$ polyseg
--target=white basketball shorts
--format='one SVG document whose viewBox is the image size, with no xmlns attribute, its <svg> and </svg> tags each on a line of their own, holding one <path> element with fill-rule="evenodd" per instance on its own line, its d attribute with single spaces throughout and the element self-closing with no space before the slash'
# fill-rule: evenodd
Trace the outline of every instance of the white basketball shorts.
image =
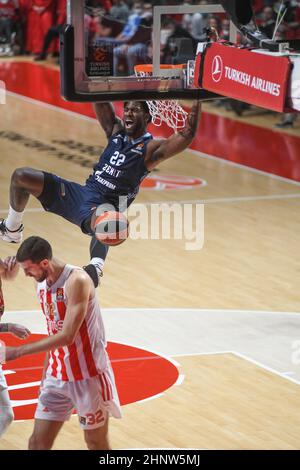
<svg viewBox="0 0 300 470">
<path fill-rule="evenodd" d="M 104 425 L 109 416 L 121 419 L 122 415 L 119 400 L 112 371 L 109 369 L 103 373 L 91 378 L 78 381 L 63 381 L 51 376 L 46 376 L 41 387 L 37 408 L 35 414 L 35 419 L 40 419 L 63 422 L 69 420 L 73 411 L 76 410 L 81 428 L 85 430 L 95 429 Z"/>
</svg>

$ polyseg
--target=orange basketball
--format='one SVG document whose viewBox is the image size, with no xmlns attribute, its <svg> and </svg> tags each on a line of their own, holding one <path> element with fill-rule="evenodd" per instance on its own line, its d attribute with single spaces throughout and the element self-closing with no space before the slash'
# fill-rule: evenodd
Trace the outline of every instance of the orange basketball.
<svg viewBox="0 0 300 470">
<path fill-rule="evenodd" d="M 95 230 L 95 235 L 98 240 L 104 244 L 112 246 L 118 245 L 124 242 L 128 238 L 129 232 L 129 223 L 126 217 L 122 213 L 115 211 L 104 211 L 101 215 L 97 216 L 94 224 Z"/>
</svg>

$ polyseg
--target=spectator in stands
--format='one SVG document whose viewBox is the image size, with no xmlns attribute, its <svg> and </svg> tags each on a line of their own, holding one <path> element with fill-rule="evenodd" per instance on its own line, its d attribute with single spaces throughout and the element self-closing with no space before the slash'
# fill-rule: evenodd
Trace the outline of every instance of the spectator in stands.
<svg viewBox="0 0 300 470">
<path fill-rule="evenodd" d="M 148 56 L 148 43 L 151 38 L 152 11 L 152 7 L 151 3 L 144 3 L 137 1 L 133 4 L 133 9 L 124 28 L 120 34 L 116 37 L 115 42 L 119 44 L 113 49 L 114 75 L 118 75 L 120 62 L 122 59 L 126 64 L 126 74 L 130 75 L 134 75 L 134 66 L 139 63 L 146 63 Z"/>
<path fill-rule="evenodd" d="M 182 20 L 181 24 L 183 28 L 189 32 L 195 39 L 199 41 L 204 40 L 204 36 L 207 25 L 207 19 L 208 15 L 200 13 L 201 12 L 197 12 L 192 14 L 184 14 Z M 184 4 L 185 5 L 193 4 L 192 0 L 186 0 Z"/>
<path fill-rule="evenodd" d="M 220 29 L 221 29 L 220 25 L 220 21 L 218 17 L 213 15 L 209 15 L 208 20 L 208 28 L 211 28 L 216 30 L 218 34 L 220 33 Z"/>
<path fill-rule="evenodd" d="M 141 23 L 141 19 L 143 10 L 143 4 L 142 2 L 138 0 L 133 5 L 132 11 L 131 12 L 128 18 L 128 20 L 124 27 L 124 28 L 120 34 L 116 37 L 116 42 L 123 43 L 127 43 L 134 35 L 137 31 Z"/>
<path fill-rule="evenodd" d="M 105 32 L 104 39 L 101 35 L 97 38 L 93 38 L 100 43 L 106 42 L 104 43 L 109 43 L 114 45 L 118 45 L 123 43 L 127 43 L 134 35 L 137 31 L 140 25 L 141 21 L 142 5 L 142 1 L 136 0 L 133 6 L 133 8 L 124 27 L 121 30 L 116 36 L 112 35 L 110 38 Z M 101 31 L 103 24 L 103 20 L 106 17 L 101 15 L 98 19 L 98 25 L 97 32 Z"/>
<path fill-rule="evenodd" d="M 26 51 L 26 33 L 28 17 L 29 10 L 31 5 L 30 4 L 30 0 L 18 0 L 19 7 L 19 11 L 17 16 L 16 27 L 16 40 L 20 54 L 24 54 Z"/>
<path fill-rule="evenodd" d="M 275 14 L 273 8 L 269 6 L 265 6 L 267 7 L 264 7 L 259 22 L 259 28 L 267 37 L 271 39 L 273 36 L 276 21 L 275 20 Z"/>
<path fill-rule="evenodd" d="M 109 12 L 109 15 L 116 20 L 119 21 L 126 23 L 128 19 L 130 12 L 128 5 L 122 0 L 113 0 L 113 5 Z"/>
<path fill-rule="evenodd" d="M 46 60 L 47 56 L 47 53 L 52 42 L 58 40 L 60 32 L 62 32 L 64 25 L 66 22 L 66 0 L 57 0 L 56 18 L 55 25 L 50 28 L 47 33 L 45 37 L 41 53 L 36 56 L 35 60 L 40 61 Z"/>
<path fill-rule="evenodd" d="M 10 44 L 11 40 L 13 23 L 13 19 L 15 15 L 17 6 L 16 2 L 13 0 L 0 0 L 0 41 L 6 44 Z"/>
<path fill-rule="evenodd" d="M 190 45 L 189 49 L 190 57 L 185 57 L 186 61 L 193 58 L 196 52 L 196 46 L 197 42 L 191 34 L 174 20 L 174 19 L 170 17 L 166 17 L 164 20 L 163 27 L 165 31 L 167 30 L 169 31 L 166 43 L 162 51 L 161 63 L 165 64 L 169 64 L 181 62 L 180 58 L 176 57 L 178 46 L 180 40 L 190 40 Z"/>
<path fill-rule="evenodd" d="M 225 18 L 221 21 L 220 38 L 221 39 L 228 41 L 229 41 L 230 35 L 230 20 L 226 18 Z"/>
<path fill-rule="evenodd" d="M 94 16 L 105 13 L 108 13 L 112 7 L 111 0 L 86 0 L 85 5 L 85 10 L 90 14 Z"/>
<path fill-rule="evenodd" d="M 288 9 L 287 10 L 284 16 L 284 20 L 286 27 L 286 39 L 295 39 L 298 37 L 300 30 L 300 2 L 298 1 L 286 1 L 284 6 Z"/>
<path fill-rule="evenodd" d="M 55 0 L 31 0 L 31 5 L 29 9 L 28 16 L 27 27 L 26 50 L 34 54 L 40 54 L 42 50 L 45 37 L 48 31 L 53 24 L 54 9 L 55 5 Z"/>
<path fill-rule="evenodd" d="M 264 0 L 253 0 L 253 10 L 255 14 L 257 14 L 262 11 L 262 10 L 265 5 Z"/>
</svg>

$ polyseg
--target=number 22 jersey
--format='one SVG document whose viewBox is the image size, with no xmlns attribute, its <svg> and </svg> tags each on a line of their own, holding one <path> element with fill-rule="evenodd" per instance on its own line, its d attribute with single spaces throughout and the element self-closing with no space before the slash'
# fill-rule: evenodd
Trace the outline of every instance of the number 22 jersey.
<svg viewBox="0 0 300 470">
<path fill-rule="evenodd" d="M 134 200 L 139 190 L 140 184 L 149 172 L 145 165 L 145 156 L 148 143 L 152 140 L 152 135 L 147 133 L 135 140 L 129 140 L 124 130 L 111 135 L 107 146 L 101 155 L 99 161 L 94 167 L 94 173 L 88 177 L 85 186 L 104 195 L 108 202 L 117 204 L 119 196 L 127 196 L 127 206 Z"/>
</svg>

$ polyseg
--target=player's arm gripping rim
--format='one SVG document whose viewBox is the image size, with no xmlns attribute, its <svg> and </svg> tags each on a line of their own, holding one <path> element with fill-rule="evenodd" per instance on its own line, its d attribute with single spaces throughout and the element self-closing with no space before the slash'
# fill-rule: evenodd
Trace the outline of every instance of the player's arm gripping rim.
<svg viewBox="0 0 300 470">
<path fill-rule="evenodd" d="M 122 120 L 116 116 L 113 106 L 109 101 L 104 103 L 100 102 L 98 103 L 94 103 L 93 106 L 96 116 L 108 139 L 114 134 L 122 130 L 123 126 Z"/>
<path fill-rule="evenodd" d="M 14 348 L 6 348 L 6 361 L 12 360 L 22 356 L 52 350 L 60 347 L 67 346 L 73 343 L 78 332 L 84 320 L 87 310 L 88 303 L 92 287 L 90 279 L 85 273 L 78 271 L 73 272 L 66 284 L 66 294 L 68 298 L 68 304 L 62 330 L 56 334 L 38 341 Z"/>
<path fill-rule="evenodd" d="M 163 161 L 181 152 L 189 146 L 195 137 L 201 112 L 201 101 L 194 101 L 187 119 L 185 127 L 177 133 L 165 140 L 154 140 L 150 142 L 147 148 L 147 153 L 145 157 L 145 163 L 148 170 L 150 171 Z"/>
</svg>

